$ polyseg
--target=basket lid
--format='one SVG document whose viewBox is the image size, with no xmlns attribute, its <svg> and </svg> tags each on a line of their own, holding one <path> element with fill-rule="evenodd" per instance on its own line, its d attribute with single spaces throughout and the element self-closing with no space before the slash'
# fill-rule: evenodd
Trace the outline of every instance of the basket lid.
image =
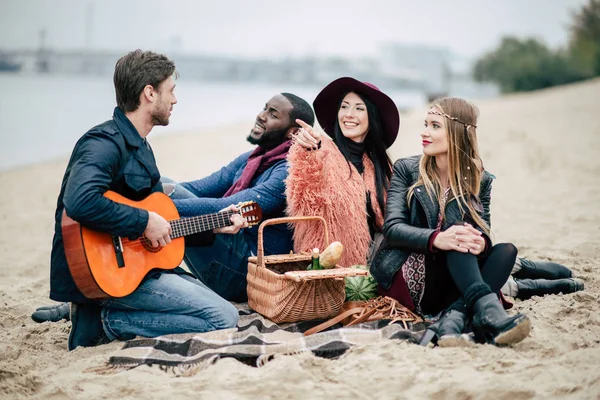
<svg viewBox="0 0 600 400">
<path fill-rule="evenodd" d="M 308 261 L 312 259 L 310 255 L 300 254 L 280 254 L 276 255 L 270 255 L 264 257 L 264 264 L 276 264 L 289 262 Z"/>
<path fill-rule="evenodd" d="M 340 278 L 359 276 L 367 276 L 369 271 L 355 268 L 347 268 L 337 267 L 332 269 L 316 270 L 290 271 L 283 273 L 286 279 L 298 282 L 303 281 L 323 279 Z"/>
</svg>

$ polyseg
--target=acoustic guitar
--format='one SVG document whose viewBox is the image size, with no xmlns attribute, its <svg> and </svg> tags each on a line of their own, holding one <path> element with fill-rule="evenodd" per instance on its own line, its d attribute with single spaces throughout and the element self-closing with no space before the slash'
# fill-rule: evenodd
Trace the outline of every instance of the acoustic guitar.
<svg viewBox="0 0 600 400">
<path fill-rule="evenodd" d="M 148 239 L 144 237 L 132 240 L 92 230 L 71 219 L 63 210 L 61 225 L 67 262 L 75 283 L 84 296 L 91 299 L 101 299 L 126 296 L 135 290 L 149 271 L 153 269 L 173 269 L 180 265 L 183 259 L 185 247 L 184 236 L 232 225 L 230 218 L 235 212 L 227 210 L 218 213 L 186 218 L 180 218 L 176 207 L 168 196 L 159 192 L 154 193 L 141 201 L 132 201 L 112 191 L 107 191 L 104 196 L 115 202 L 157 213 L 169 222 L 172 229 L 171 242 L 165 246 L 153 247 Z M 262 211 L 256 202 L 251 201 L 238 204 L 239 214 L 248 221 L 249 226 L 258 224 L 262 218 Z"/>
</svg>

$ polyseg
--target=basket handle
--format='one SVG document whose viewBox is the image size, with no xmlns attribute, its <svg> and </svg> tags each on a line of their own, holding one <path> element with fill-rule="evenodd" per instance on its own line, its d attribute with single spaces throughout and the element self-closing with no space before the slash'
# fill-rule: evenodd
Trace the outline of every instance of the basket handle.
<svg viewBox="0 0 600 400">
<path fill-rule="evenodd" d="M 263 242 L 263 231 L 266 226 L 287 223 L 293 223 L 305 221 L 310 221 L 314 220 L 319 221 L 323 224 L 324 229 L 324 233 L 325 243 L 329 245 L 329 238 L 327 224 L 324 218 L 319 216 L 300 216 L 296 217 L 285 217 L 268 219 L 262 222 L 258 228 L 257 245 L 257 266 L 262 266 L 263 264 L 264 253 Z"/>
</svg>

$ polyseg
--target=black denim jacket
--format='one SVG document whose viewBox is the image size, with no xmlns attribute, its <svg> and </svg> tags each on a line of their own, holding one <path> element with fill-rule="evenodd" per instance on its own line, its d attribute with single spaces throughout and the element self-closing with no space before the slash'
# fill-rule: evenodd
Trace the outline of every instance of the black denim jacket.
<svg viewBox="0 0 600 400">
<path fill-rule="evenodd" d="M 136 238 L 142 235 L 148 223 L 148 211 L 113 202 L 102 196 L 106 191 L 112 190 L 132 200 L 138 201 L 143 199 L 153 192 L 162 190 L 159 171 L 151 148 L 119 108 L 115 108 L 113 118 L 91 129 L 78 140 L 72 153 L 63 178 L 55 214 L 55 229 L 51 255 L 50 298 L 59 301 L 87 302 L 86 298 L 78 290 L 71 276 L 66 260 L 61 229 L 61 219 L 64 208 L 68 216 L 85 226 L 96 231 L 107 232 L 123 237 Z"/>
</svg>

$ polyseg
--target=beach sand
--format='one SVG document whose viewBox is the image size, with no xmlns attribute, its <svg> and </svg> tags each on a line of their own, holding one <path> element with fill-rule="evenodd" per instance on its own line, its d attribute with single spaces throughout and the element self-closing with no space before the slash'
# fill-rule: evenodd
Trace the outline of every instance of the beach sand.
<svg viewBox="0 0 600 400">
<path fill-rule="evenodd" d="M 514 310 L 524 312 L 533 320 L 531 336 L 519 344 L 505 349 L 483 344 L 469 349 L 429 349 L 394 341 L 354 349 L 338 360 L 330 361 L 307 354 L 277 357 L 262 368 L 253 368 L 226 358 L 193 377 L 178 377 L 157 368 L 143 367 L 111 375 L 100 375 L 92 369 L 101 366 L 124 344 L 120 342 L 67 352 L 68 322 L 36 324 L 29 317 L 37 306 L 53 303 L 48 299 L 49 258 L 53 231 L 53 214 L 66 159 L 0 173 L 0 193 L 0 397 L 124 399 L 145 398 L 198 398 L 202 399 L 271 398 L 453 398 L 467 399 L 492 398 L 600 398 L 600 124 L 598 120 L 600 79 L 564 87 L 479 102 L 481 113 L 478 129 L 485 168 L 496 175 L 492 199 L 494 240 L 512 242 L 519 248 L 519 255 L 565 263 L 585 282 L 585 291 L 569 295 L 557 295 L 517 302 Z M 251 147 L 243 140 L 253 121 L 210 130 L 150 138 L 162 173 L 178 181 L 203 177 Z M 393 158 L 420 153 L 420 131 L 426 108 L 403 114 L 399 139 L 391 150 Z"/>
</svg>

